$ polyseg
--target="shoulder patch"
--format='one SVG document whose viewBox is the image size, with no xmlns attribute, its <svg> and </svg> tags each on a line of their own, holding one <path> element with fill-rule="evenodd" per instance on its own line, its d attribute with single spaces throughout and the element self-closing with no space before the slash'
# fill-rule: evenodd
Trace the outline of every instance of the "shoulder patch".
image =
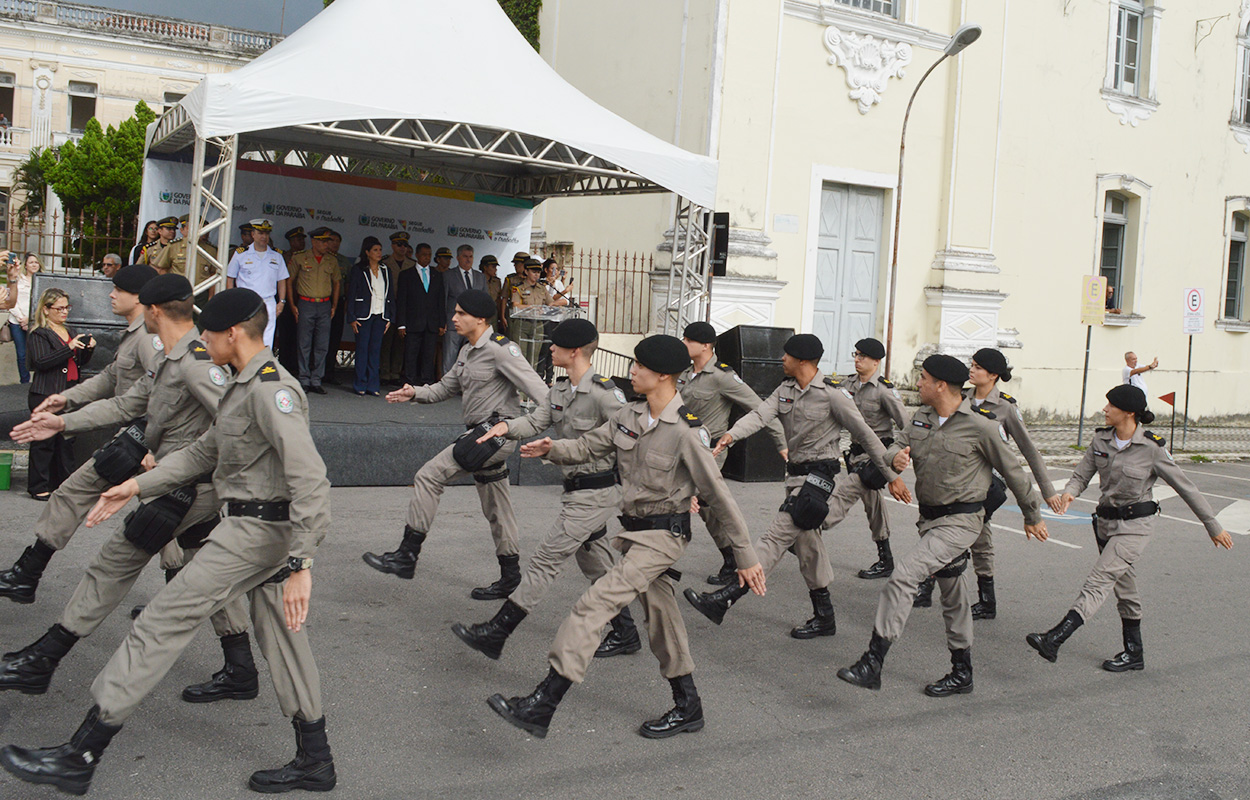
<svg viewBox="0 0 1250 800">
<path fill-rule="evenodd" d="M 894 384 L 888 379 L 883 377 L 878 380 L 882 385 L 889 388 L 893 388 Z"/>
<path fill-rule="evenodd" d="M 1166 439 L 1150 431 L 1145 431 L 1144 437 L 1161 447 L 1166 447 Z"/>
<path fill-rule="evenodd" d="M 151 339 L 151 343 L 154 350 L 159 351 L 163 351 L 164 347 L 163 343 L 159 335 L 153 335 Z"/>
<path fill-rule="evenodd" d="M 733 372 L 734 370 L 728 363 L 724 362 L 717 362 L 715 366 L 722 371 Z"/>
<path fill-rule="evenodd" d="M 706 447 L 711 448 L 712 444 L 710 435 L 708 431 L 705 427 L 700 427 L 699 432 L 700 440 Z"/>
<path fill-rule="evenodd" d="M 600 384 L 606 387 L 612 383 L 611 379 L 600 374 L 596 373 L 592 375 L 591 380 Z"/>
<path fill-rule="evenodd" d="M 696 428 L 702 426 L 703 424 L 699 417 L 692 412 L 687 406 L 683 405 L 678 410 L 679 416 L 690 426 Z"/>
<path fill-rule="evenodd" d="M 1004 400 L 1012 404 L 1016 404 L 1017 400 L 1012 396 L 1004 392 L 1000 392 L 1000 397 Z"/>
<path fill-rule="evenodd" d="M 613 388 L 612 390 L 614 397 L 623 405 L 627 403 L 627 399 L 624 393 L 621 389 L 617 388 Z"/>
<path fill-rule="evenodd" d="M 995 414 L 991 412 L 980 406 L 972 406 L 973 410 L 977 413 L 987 418 L 992 420 L 997 418 Z"/>
<path fill-rule="evenodd" d="M 216 365 L 209 367 L 208 374 L 211 382 L 215 385 L 220 387 L 225 385 L 227 381 L 227 374 L 222 368 Z"/>
<path fill-rule="evenodd" d="M 505 335 L 501 334 L 497 334 L 493 336 L 492 335 L 491 340 L 500 345 L 504 346 L 510 343 L 509 338 Z"/>
<path fill-rule="evenodd" d="M 210 357 L 206 348 L 199 340 L 193 340 L 189 345 L 188 349 L 196 360 L 209 360 Z"/>
<path fill-rule="evenodd" d="M 514 343 L 509 342 L 507 345 L 507 350 L 513 357 L 520 358 L 522 357 L 522 353 L 519 347 Z"/>
<path fill-rule="evenodd" d="M 1004 426 L 1000 423 L 998 427 L 998 434 L 1000 438 L 1005 444 L 1009 442 L 1009 438 Z"/>
<path fill-rule="evenodd" d="M 825 383 L 829 386 L 834 387 L 838 387 L 841 385 L 841 381 L 830 376 L 825 376 Z"/>
<path fill-rule="evenodd" d="M 280 413 L 289 414 L 294 410 L 294 399 L 290 391 L 286 389 L 279 389 L 275 394 L 275 404 Z"/>
<path fill-rule="evenodd" d="M 235 249 L 235 254 L 241 254 L 245 252 L 246 252 L 246 247 L 240 246 Z"/>
<path fill-rule="evenodd" d="M 280 373 L 272 360 L 261 367 L 257 374 L 260 380 L 271 382 L 280 380 Z"/>
</svg>

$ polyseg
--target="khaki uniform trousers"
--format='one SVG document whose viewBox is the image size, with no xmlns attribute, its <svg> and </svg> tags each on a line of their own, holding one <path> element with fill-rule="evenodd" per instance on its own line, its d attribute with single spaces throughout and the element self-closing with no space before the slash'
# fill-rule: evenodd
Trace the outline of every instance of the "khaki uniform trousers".
<svg viewBox="0 0 1250 800">
<path fill-rule="evenodd" d="M 766 573 L 770 572 L 792 545 L 795 549 L 801 574 L 809 590 L 824 589 L 834 581 L 834 574 L 819 531 L 812 530 L 804 531 L 799 529 L 788 512 L 778 512 L 768 529 L 756 544 L 756 549 L 761 565 Z M 846 517 L 847 513 L 858 497 L 856 493 L 842 486 L 847 481 L 838 481 L 828 500 L 830 510 L 822 526 L 822 530 L 833 526 Z M 787 496 L 797 491 L 805 481 L 804 476 L 786 476 Z"/>
<path fill-rule="evenodd" d="M 1142 619 L 1141 599 L 1136 583 L 1134 566 L 1144 550 L 1147 538 L 1146 534 L 1116 534 L 1097 542 L 1100 554 L 1084 585 L 1076 602 L 1072 607 L 1086 622 L 1093 616 L 1113 591 L 1117 599 L 1117 609 L 1122 619 Z"/>
<path fill-rule="evenodd" d="M 980 532 L 983 511 L 967 514 L 954 514 L 934 520 L 918 519 L 920 543 L 903 557 L 896 560 L 895 568 L 880 596 L 875 622 L 875 630 L 888 641 L 895 642 L 902 634 L 920 583 L 967 550 Z M 937 578 L 949 650 L 969 648 L 973 640 L 973 622 L 970 610 L 970 596 L 966 571 L 955 578 Z"/>
<path fill-rule="evenodd" d="M 673 678 L 693 673 L 694 664 L 690 654 L 687 632 L 675 596 L 674 584 L 666 572 L 684 553 L 687 543 L 683 537 L 675 537 L 668 531 L 623 532 L 614 539 L 613 545 L 624 557 L 582 595 L 558 630 L 549 654 L 549 665 L 564 677 L 578 683 L 582 682 L 607 623 L 635 598 L 639 598 L 644 610 L 651 650 L 658 660 L 663 678 Z"/>
<path fill-rule="evenodd" d="M 509 441 L 488 461 L 481 471 L 473 474 L 482 511 L 488 521 L 495 544 L 497 556 L 518 554 L 518 527 L 509 492 L 507 478 L 483 483 L 481 478 L 489 478 L 507 470 L 505 461 L 517 446 L 517 442 Z M 451 482 L 469 475 L 455 461 L 452 454 L 454 445 L 449 445 L 421 467 L 414 477 L 414 495 L 409 507 L 407 524 L 415 530 L 428 534 L 431 529 L 442 493 Z"/>
<path fill-rule="evenodd" d="M 509 598 L 527 612 L 532 612 L 562 571 L 569 557 L 573 555 L 583 575 L 593 583 L 604 575 L 612 566 L 614 558 L 606 536 L 587 542 L 590 536 L 604 529 L 611 518 L 618 512 L 622 498 L 622 488 L 617 486 L 567 492 L 562 495 L 560 513 L 553 527 L 531 557 L 519 586 Z"/>
<path fill-rule="evenodd" d="M 871 529 L 873 541 L 884 541 L 890 539 L 890 529 L 885 505 L 886 497 L 886 490 L 871 490 L 866 487 L 856 474 L 847 474 L 839 477 L 835 483 L 835 488 L 829 500 L 830 511 L 822 526 L 825 531 L 842 522 L 856 503 L 862 502 Z"/>
<path fill-rule="evenodd" d="M 987 519 L 984 523 L 978 537 L 971 547 L 972 561 L 975 573 L 979 577 L 993 577 L 995 573 L 994 568 L 994 551 L 991 524 Z"/>
<path fill-rule="evenodd" d="M 183 570 L 155 596 L 135 622 L 129 634 L 90 687 L 104 723 L 115 725 L 123 723 L 172 667 L 206 618 L 245 594 L 250 601 L 256 642 L 267 662 L 282 714 L 311 722 L 323 716 L 318 672 L 309 645 L 306 625 L 297 633 L 287 629 L 284 619 L 281 583 L 264 583 L 285 565 L 289 546 L 290 522 L 268 522 L 242 517 L 224 518 L 215 532 Z"/>
</svg>

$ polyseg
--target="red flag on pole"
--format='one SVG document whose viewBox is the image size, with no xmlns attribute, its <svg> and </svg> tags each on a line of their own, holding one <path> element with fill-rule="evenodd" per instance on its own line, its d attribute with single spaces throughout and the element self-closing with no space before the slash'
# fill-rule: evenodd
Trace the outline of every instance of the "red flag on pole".
<svg viewBox="0 0 1250 800">
<path fill-rule="evenodd" d="M 1157 398 L 1163 401 L 1174 407 L 1175 407 L 1176 392 L 1172 392 L 1166 395 Z"/>
</svg>

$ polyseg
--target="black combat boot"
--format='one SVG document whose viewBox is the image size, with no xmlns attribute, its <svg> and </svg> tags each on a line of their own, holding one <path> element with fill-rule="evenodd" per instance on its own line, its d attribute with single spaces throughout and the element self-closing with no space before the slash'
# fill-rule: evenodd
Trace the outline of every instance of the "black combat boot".
<svg viewBox="0 0 1250 800">
<path fill-rule="evenodd" d="M 37 586 L 47 564 L 56 550 L 37 538 L 35 544 L 26 548 L 20 557 L 10 569 L 0 573 L 0 597 L 7 597 L 13 601 L 22 604 L 34 603 Z"/>
<path fill-rule="evenodd" d="M 249 780 L 249 788 L 260 793 L 282 793 L 297 789 L 323 792 L 332 790 L 336 784 L 336 776 L 332 755 L 327 741 L 325 716 L 310 723 L 293 717 L 292 722 L 295 732 L 297 748 L 294 759 L 281 768 L 258 771 L 252 774 Z"/>
<path fill-rule="evenodd" d="M 182 567 L 176 567 L 164 570 L 165 579 L 165 583 L 169 584 L 173 579 L 182 569 Z M 143 604 L 132 607 L 130 615 L 132 620 L 137 619 L 146 606 Z"/>
<path fill-rule="evenodd" d="M 508 637 L 527 615 L 526 611 L 508 599 L 490 621 L 466 627 L 459 623 L 452 625 L 452 632 L 469 646 L 493 659 L 498 660 Z"/>
<path fill-rule="evenodd" d="M 540 738 L 546 737 L 552 716 L 572 682 L 557 672 L 551 667 L 548 674 L 529 696 L 523 697 L 514 697 L 507 699 L 497 693 L 488 698 L 488 705 L 511 724 Z"/>
<path fill-rule="evenodd" d="M 869 567 L 858 572 L 858 577 L 862 579 L 873 579 L 889 577 L 894 571 L 894 562 L 891 547 L 888 539 L 876 542 L 878 553 L 878 561 Z"/>
<path fill-rule="evenodd" d="M 1143 648 L 1141 636 L 1141 620 L 1122 618 L 1124 650 L 1111 659 L 1104 661 L 1102 665 L 1102 669 L 1113 672 L 1139 671 L 1144 669 L 1144 663 Z"/>
<path fill-rule="evenodd" d="M 193 703 L 207 703 L 225 699 L 247 700 L 257 697 L 259 688 L 258 675 L 251 652 L 248 632 L 224 636 L 220 638 L 225 660 L 223 668 L 214 674 L 209 681 L 188 686 L 182 691 L 182 700 Z"/>
<path fill-rule="evenodd" d="M 471 591 L 471 598 L 478 600 L 495 600 L 507 598 L 519 586 L 521 579 L 521 572 L 519 564 L 519 555 L 501 555 L 496 557 L 499 562 L 501 577 L 489 586 L 476 588 Z"/>
<path fill-rule="evenodd" d="M 750 590 L 744 586 L 739 586 L 735 583 L 710 593 L 699 593 L 690 588 L 684 590 L 683 595 L 693 607 L 717 625 L 721 624 L 725 615 L 737 600 L 748 594 Z"/>
<path fill-rule="evenodd" d="M 831 600 L 830 593 L 827 588 L 809 590 L 814 616 L 801 625 L 792 629 L 789 634 L 795 639 L 809 639 L 825 636 L 832 636 L 836 634 L 836 623 L 834 610 Z"/>
<path fill-rule="evenodd" d="M 973 681 L 970 648 L 951 650 L 951 660 L 952 668 L 949 674 L 932 684 L 927 685 L 924 690 L 925 694 L 932 697 L 943 697 L 955 694 L 965 694 L 973 692 Z"/>
<path fill-rule="evenodd" d="M 718 548 L 723 558 L 723 562 L 718 573 L 711 575 L 706 578 L 706 582 L 713 585 L 727 585 L 732 582 L 736 582 L 737 576 L 736 560 L 733 551 L 731 547 Z"/>
<path fill-rule="evenodd" d="M 46 692 L 52 676 L 61 660 L 80 638 L 59 624 L 54 625 L 35 643 L 19 651 L 3 654 L 4 663 L 0 667 L 0 690 L 16 690 L 26 694 L 42 694 Z"/>
<path fill-rule="evenodd" d="M 406 525 L 403 537 L 399 546 L 396 550 L 377 555 L 371 552 L 364 553 L 362 558 L 366 564 L 381 572 L 393 574 L 402 579 L 413 579 L 415 572 L 415 568 L 426 534 Z"/>
<path fill-rule="evenodd" d="M 1075 610 L 1069 610 L 1059 624 L 1046 633 L 1031 633 L 1026 636 L 1026 642 L 1032 647 L 1044 658 L 1052 663 L 1056 662 L 1059 647 L 1085 622 Z"/>
<path fill-rule="evenodd" d="M 913 608 L 927 608 L 932 606 L 932 595 L 935 584 L 935 577 L 929 576 L 920 583 L 915 597 L 913 603 Z"/>
<path fill-rule="evenodd" d="M 971 613 L 974 620 L 987 619 L 996 619 L 996 602 L 994 578 L 990 576 L 977 576 L 979 601 L 971 606 Z"/>
<path fill-rule="evenodd" d="M 879 635 L 874 628 L 868 649 L 855 664 L 850 667 L 840 669 L 837 674 L 839 678 L 854 685 L 879 691 L 881 684 L 881 672 L 884 659 L 890 647 L 890 643 Z"/>
<path fill-rule="evenodd" d="M 651 739 L 667 738 L 683 732 L 695 732 L 701 730 L 705 724 L 701 702 L 691 674 L 669 679 L 675 706 L 658 719 L 645 721 L 638 731 L 641 736 Z"/>
<path fill-rule="evenodd" d="M 87 792 L 96 767 L 103 752 L 117 732 L 121 730 L 121 725 L 108 725 L 99 720 L 99 706 L 94 706 L 71 739 L 63 745 L 48 748 L 30 749 L 9 745 L 0 750 L 0 766 L 16 777 L 29 783 L 49 784 L 64 792 L 81 796 Z"/>
<path fill-rule="evenodd" d="M 610 621 L 611 629 L 605 636 L 594 654 L 594 658 L 605 658 L 620 655 L 627 655 L 641 651 L 641 639 L 627 605 Z"/>
</svg>

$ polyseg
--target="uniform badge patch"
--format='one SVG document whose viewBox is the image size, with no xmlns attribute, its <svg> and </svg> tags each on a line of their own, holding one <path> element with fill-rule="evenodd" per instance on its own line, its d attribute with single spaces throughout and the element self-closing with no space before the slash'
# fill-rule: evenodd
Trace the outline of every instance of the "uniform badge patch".
<svg viewBox="0 0 1250 800">
<path fill-rule="evenodd" d="M 227 381 L 227 376 L 224 370 L 215 365 L 209 368 L 208 373 L 211 382 L 217 386 L 224 386 Z"/>
<path fill-rule="evenodd" d="M 294 400 L 290 392 L 285 389 L 280 389 L 275 395 L 275 403 L 277 408 L 281 413 L 290 414 L 294 409 Z"/>
<path fill-rule="evenodd" d="M 520 348 L 514 343 L 510 343 L 508 346 L 508 351 L 511 355 L 515 357 L 520 358 L 522 355 Z"/>
<path fill-rule="evenodd" d="M 152 335 L 152 346 L 155 350 L 159 351 L 163 351 L 163 343 L 159 335 Z"/>
<path fill-rule="evenodd" d="M 740 383 L 744 383 L 742 379 L 738 374 L 734 373 L 733 378 L 736 382 Z"/>
<path fill-rule="evenodd" d="M 633 431 L 627 427 L 619 423 L 618 422 L 617 427 L 620 432 L 633 439 L 639 439 L 639 434 Z"/>
<path fill-rule="evenodd" d="M 1009 441 L 1007 432 L 1005 430 L 1004 426 L 1000 424 L 998 427 L 998 431 L 1000 439 L 1005 443 Z"/>
<path fill-rule="evenodd" d="M 845 388 L 841 388 L 841 392 L 849 399 L 853 399 L 853 398 L 850 392 Z"/>
<path fill-rule="evenodd" d="M 702 442 L 706 446 L 710 448 L 711 446 L 711 439 L 710 435 L 705 427 L 699 427 L 699 435 Z"/>
<path fill-rule="evenodd" d="M 614 396 L 619 402 L 623 404 L 627 402 L 626 397 L 621 389 L 615 388 L 613 391 Z"/>
<path fill-rule="evenodd" d="M 891 391 L 896 399 L 901 401 L 902 399 L 900 394 L 898 390 L 896 389 L 892 389 Z"/>
</svg>

